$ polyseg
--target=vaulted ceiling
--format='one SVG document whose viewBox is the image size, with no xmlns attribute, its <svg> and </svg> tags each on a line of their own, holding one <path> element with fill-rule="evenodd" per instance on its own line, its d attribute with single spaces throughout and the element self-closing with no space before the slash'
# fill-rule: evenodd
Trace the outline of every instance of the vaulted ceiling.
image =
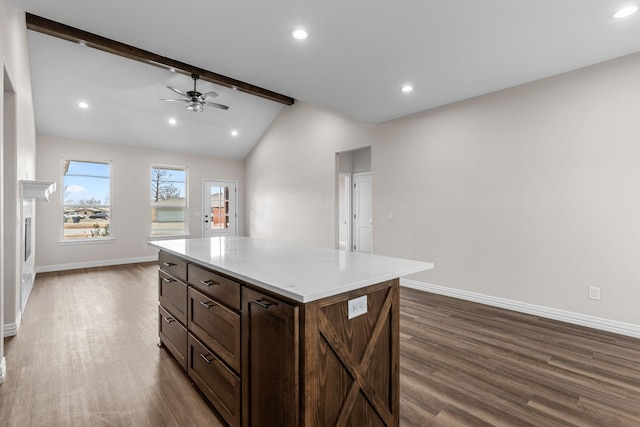
<svg viewBox="0 0 640 427">
<path fill-rule="evenodd" d="M 612 59 L 640 51 L 640 12 L 625 19 L 613 19 L 612 13 L 629 2 L 625 0 L 483 0 L 401 0 L 392 2 L 377 0 L 308 0 L 242 1 L 190 0 L 180 2 L 165 0 L 111 1 L 61 0 L 0 0 L 30 13 L 59 22 L 339 112 L 354 119 L 377 123 Z M 201 113 L 186 112 L 181 103 L 163 103 L 157 100 L 175 95 L 165 88 L 169 85 L 186 91 L 193 87 L 189 77 L 32 32 L 30 38 L 37 132 L 90 140 L 163 148 L 243 159 L 281 109 L 287 106 L 201 81 L 200 91 L 216 90 L 220 95 L 215 101 L 231 106 L 229 112 L 210 108 Z M 289 32 L 300 25 L 310 33 L 306 40 L 294 40 Z M 83 112 L 77 109 L 77 101 L 85 98 L 91 107 Z M 407 83 L 415 89 L 407 94 L 399 89 Z M 178 121 L 173 127 L 166 123 L 170 116 Z M 232 128 L 239 132 L 234 138 L 230 133 Z"/>
</svg>

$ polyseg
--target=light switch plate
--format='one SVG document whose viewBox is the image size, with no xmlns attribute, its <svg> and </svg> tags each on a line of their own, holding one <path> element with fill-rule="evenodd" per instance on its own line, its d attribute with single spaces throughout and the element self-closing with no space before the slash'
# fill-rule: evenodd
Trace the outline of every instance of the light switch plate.
<svg viewBox="0 0 640 427">
<path fill-rule="evenodd" d="M 365 295 L 348 301 L 348 319 L 351 319 L 361 315 L 367 313 L 367 296 Z"/>
</svg>

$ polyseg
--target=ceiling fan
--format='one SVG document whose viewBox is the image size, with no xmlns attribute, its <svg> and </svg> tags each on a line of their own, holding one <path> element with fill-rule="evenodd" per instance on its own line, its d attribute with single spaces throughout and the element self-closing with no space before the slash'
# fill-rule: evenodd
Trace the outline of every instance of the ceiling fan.
<svg viewBox="0 0 640 427">
<path fill-rule="evenodd" d="M 196 84 L 199 77 L 197 74 L 191 74 L 194 84 L 193 90 L 185 93 L 168 85 L 167 88 L 185 97 L 187 99 L 161 99 L 161 101 L 178 101 L 187 103 L 187 110 L 198 112 L 202 112 L 205 105 L 225 110 L 229 110 L 228 106 L 208 101 L 210 99 L 219 96 L 214 90 L 203 94 L 196 90 Z"/>
</svg>

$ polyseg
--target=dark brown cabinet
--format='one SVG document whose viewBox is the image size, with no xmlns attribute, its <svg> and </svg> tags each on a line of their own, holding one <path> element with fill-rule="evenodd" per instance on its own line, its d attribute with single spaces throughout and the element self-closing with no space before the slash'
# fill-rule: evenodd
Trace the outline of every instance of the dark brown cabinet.
<svg viewBox="0 0 640 427">
<path fill-rule="evenodd" d="M 241 392 L 241 383 L 239 378 L 211 351 L 195 337 L 192 333 L 188 333 L 188 374 L 229 425 L 235 427 L 240 425 Z"/>
<path fill-rule="evenodd" d="M 245 369 L 243 373 L 245 402 L 243 416 L 243 426 L 271 425 L 276 426 L 294 426 L 298 424 L 299 414 L 299 403 L 298 307 L 287 304 L 280 300 L 244 287 L 242 291 L 243 309 L 244 365 Z M 274 403 L 275 398 L 279 404 Z"/>
<path fill-rule="evenodd" d="M 175 318 L 183 324 L 187 324 L 187 285 L 162 271 L 159 271 L 159 304 L 171 312 Z"/>
<path fill-rule="evenodd" d="M 240 372 L 240 314 L 226 307 L 219 302 L 204 295 L 190 287 L 188 294 L 188 328 L 237 372 Z"/>
<path fill-rule="evenodd" d="M 210 271 L 193 264 L 188 264 L 188 270 L 189 282 L 193 288 L 206 295 L 219 301 L 233 309 L 240 310 L 240 284 L 221 275 Z"/>
<path fill-rule="evenodd" d="M 183 259 L 179 257 L 161 250 L 159 254 L 159 265 L 160 269 L 177 279 L 184 281 L 186 281 L 187 277 L 187 262 Z"/>
<path fill-rule="evenodd" d="M 159 325 L 159 335 L 160 339 L 185 370 L 187 369 L 186 361 L 187 339 L 187 329 L 173 316 L 161 306 L 158 307 L 159 315 L 158 323 Z"/>
<path fill-rule="evenodd" d="M 399 426 L 399 280 L 395 279 L 306 303 L 300 303 L 161 250 L 159 258 L 159 339 L 182 365 L 190 377 L 229 426 L 255 427 L 270 426 L 395 426 Z M 349 317 L 349 304 L 355 299 L 366 301 L 366 310 L 356 317 Z"/>
<path fill-rule="evenodd" d="M 158 332 L 160 343 L 166 346 L 183 368 L 187 369 L 186 359 L 187 351 L 187 330 L 186 326 L 187 320 L 187 285 L 180 280 L 168 273 L 168 271 L 177 276 L 186 278 L 186 262 L 176 257 L 162 252 L 159 261 L 160 270 L 158 274 L 158 296 L 159 300 L 158 315 Z"/>
</svg>

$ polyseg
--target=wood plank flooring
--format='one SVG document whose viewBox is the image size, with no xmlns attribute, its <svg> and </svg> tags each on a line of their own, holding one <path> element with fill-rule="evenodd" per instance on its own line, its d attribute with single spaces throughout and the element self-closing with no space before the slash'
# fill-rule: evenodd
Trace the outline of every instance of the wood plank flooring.
<svg viewBox="0 0 640 427">
<path fill-rule="evenodd" d="M 434 425 L 467 426 L 640 426 L 640 340 L 518 313 L 409 289 L 401 289 L 401 424 L 405 426 L 430 426 Z"/>
<path fill-rule="evenodd" d="M 640 340 L 588 329 L 408 289 L 401 290 L 401 426 L 640 426 Z M 165 349 L 157 347 L 157 266 L 153 263 L 39 274 L 17 336 L 5 340 L 8 375 L 4 384 L 0 385 L 0 426 L 221 426 L 220 422 L 192 383 Z"/>
<path fill-rule="evenodd" d="M 222 425 L 169 353 L 158 345 L 157 318 L 157 263 L 75 270 L 66 272 L 38 274 L 17 336 L 5 340 L 5 354 L 8 377 L 0 387 L 0 425 L 13 427 L 48 426 L 218 426 Z"/>
</svg>

